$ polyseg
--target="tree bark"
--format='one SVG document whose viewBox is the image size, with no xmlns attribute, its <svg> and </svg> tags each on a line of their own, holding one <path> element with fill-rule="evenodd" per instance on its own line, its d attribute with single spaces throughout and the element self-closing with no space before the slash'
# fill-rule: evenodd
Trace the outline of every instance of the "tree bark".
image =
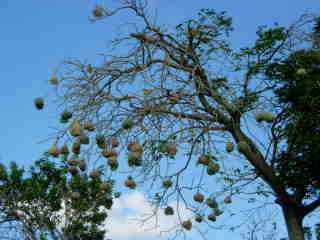
<svg viewBox="0 0 320 240">
<path fill-rule="evenodd" d="M 282 206 L 282 209 L 286 224 L 289 238 L 289 240 L 305 240 L 304 236 L 303 227 L 303 216 L 299 213 L 297 209 L 293 207 Z"/>
</svg>

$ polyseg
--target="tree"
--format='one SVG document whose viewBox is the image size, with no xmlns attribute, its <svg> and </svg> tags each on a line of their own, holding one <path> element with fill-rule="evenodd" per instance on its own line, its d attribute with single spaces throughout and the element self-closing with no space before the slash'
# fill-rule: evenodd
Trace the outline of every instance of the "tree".
<svg viewBox="0 0 320 240">
<path fill-rule="evenodd" d="M 318 49 L 304 49 L 292 53 L 284 62 L 272 64 L 269 68 L 268 73 L 269 77 L 279 82 L 279 86 L 275 91 L 283 110 L 278 116 L 280 120 L 275 128 L 279 138 L 285 138 L 287 145 L 279 153 L 274 162 L 275 167 L 279 173 L 281 181 L 289 191 L 294 192 L 296 201 L 301 205 L 305 204 L 304 200 L 313 197 L 317 200 L 303 210 L 298 214 L 302 217 L 315 209 L 319 204 L 319 187 L 320 179 L 317 170 L 320 165 L 318 158 L 320 152 L 317 146 L 320 140 L 319 122 L 320 118 L 319 110 L 320 104 L 319 92 L 320 88 L 320 71 L 319 67 L 320 61 L 320 53 Z M 306 234 L 307 239 L 311 238 L 310 235 Z"/>
<path fill-rule="evenodd" d="M 207 9 L 201 10 L 196 18 L 184 22 L 171 31 L 155 23 L 147 12 L 147 1 L 123 0 L 118 8 L 111 10 L 99 5 L 93 11 L 93 21 L 106 19 L 123 11 L 131 11 L 139 21 L 131 33 L 113 41 L 113 45 L 119 52 L 105 54 L 102 64 L 96 66 L 77 60 L 68 60 L 60 70 L 54 82 L 59 94 L 58 99 L 66 109 L 61 116 L 63 124 L 73 117 L 73 122 L 58 133 L 57 140 L 68 139 L 75 149 L 74 153 L 81 154 L 80 147 L 94 137 L 89 133 L 95 131 L 97 148 L 91 145 L 92 158 L 106 158 L 109 169 L 103 168 L 110 174 L 119 167 L 118 153 L 126 149 L 129 167 L 133 170 L 124 185 L 133 190 L 139 182 L 151 182 L 151 186 L 159 186 L 153 199 L 156 206 L 165 208 L 167 213 L 174 214 L 173 208 L 167 204 L 169 199 L 174 196 L 185 204 L 194 214 L 193 219 L 181 219 L 181 226 L 185 231 L 190 230 L 195 222 L 214 222 L 222 212 L 220 208 L 231 203 L 233 198 L 251 188 L 258 197 L 272 195 L 282 210 L 286 222 L 290 240 L 304 239 L 302 222 L 305 216 L 317 209 L 320 204 L 317 194 L 319 190 L 318 177 L 314 170 L 309 175 L 294 166 L 301 162 L 309 170 L 320 163 L 316 157 L 309 166 L 309 150 L 317 152 L 318 139 L 294 138 L 291 129 L 300 122 L 290 120 L 297 110 L 290 115 L 295 106 L 289 104 L 290 99 L 284 98 L 286 90 L 291 91 L 283 81 L 287 80 L 275 71 L 278 66 L 286 69 L 293 56 L 310 48 L 313 37 L 308 28 L 315 21 L 316 17 L 305 15 L 287 28 L 276 25 L 272 28 L 260 27 L 257 32 L 257 39 L 253 45 L 239 50 L 232 48 L 228 36 L 232 29 L 232 20 L 225 13 Z M 301 79 L 301 84 L 307 86 L 298 93 L 304 96 L 309 87 L 309 80 L 305 73 L 294 67 L 289 72 L 294 78 Z M 208 180 L 210 176 L 224 180 L 222 191 L 211 189 L 207 197 L 201 192 L 206 182 L 210 188 L 213 180 Z M 185 179 L 190 174 L 199 176 L 192 182 Z M 313 136 L 308 124 L 302 131 Z M 312 62 L 303 60 L 306 70 Z M 186 198 L 190 191 L 196 193 L 193 197 Z M 296 179 L 303 175 L 303 184 Z M 304 141 L 311 142 L 305 150 Z M 320 102 L 315 98 L 315 107 Z M 70 117 L 64 116 L 67 111 Z"/>
<path fill-rule="evenodd" d="M 30 170 L 26 175 L 23 168 L 19 168 L 16 163 L 11 163 L 9 170 L 1 164 L 0 177 L 1 184 L 0 187 L 1 205 L 0 203 L 1 220 L 0 224 L 1 228 L 6 229 L 1 233 L 3 238 L 5 233 L 9 240 L 14 234 L 25 239 L 39 240 L 48 239 L 62 240 L 75 239 L 104 239 L 105 230 L 101 229 L 101 225 L 107 216 L 106 212 L 101 210 L 101 208 L 110 209 L 112 205 L 111 190 L 112 192 L 112 182 L 103 183 L 100 178 L 90 179 L 84 174 L 73 172 L 72 176 L 68 176 L 68 169 L 65 163 L 59 165 L 49 160 L 47 156 L 35 162 L 34 166 L 31 166 Z M 77 172 L 76 162 L 74 168 Z"/>
</svg>

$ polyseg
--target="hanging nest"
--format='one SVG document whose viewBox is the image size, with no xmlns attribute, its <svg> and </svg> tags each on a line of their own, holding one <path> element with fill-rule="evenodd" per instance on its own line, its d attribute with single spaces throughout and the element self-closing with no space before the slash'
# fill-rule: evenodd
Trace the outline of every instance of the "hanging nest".
<svg viewBox="0 0 320 240">
<path fill-rule="evenodd" d="M 96 5 L 92 13 L 94 17 L 100 18 L 101 16 L 102 18 L 104 14 L 104 10 L 103 6 L 99 5 Z"/>
<path fill-rule="evenodd" d="M 69 131 L 71 135 L 71 136 L 75 137 L 79 137 L 81 134 L 81 126 L 79 120 L 75 120 L 71 125 Z"/>
<path fill-rule="evenodd" d="M 83 128 L 88 131 L 91 132 L 95 130 L 95 127 L 93 123 L 89 121 L 86 121 L 84 124 Z"/>
<path fill-rule="evenodd" d="M 214 209 L 214 215 L 218 217 L 219 216 L 223 214 L 223 211 L 217 208 L 218 209 Z"/>
<path fill-rule="evenodd" d="M 142 164 L 141 153 L 139 152 L 132 152 L 128 154 L 128 165 L 129 167 L 138 166 L 142 166 Z"/>
<path fill-rule="evenodd" d="M 203 217 L 200 215 L 196 215 L 195 217 L 195 221 L 199 223 L 201 223 L 203 221 Z"/>
<path fill-rule="evenodd" d="M 214 213 L 210 213 L 207 218 L 208 218 L 209 221 L 215 222 L 216 220 L 216 215 Z"/>
<path fill-rule="evenodd" d="M 49 148 L 48 153 L 49 155 L 56 158 L 59 157 L 60 151 L 56 144 L 54 144 Z"/>
<path fill-rule="evenodd" d="M 49 83 L 53 85 L 58 85 L 59 82 L 57 77 L 56 74 L 52 74 L 49 80 Z"/>
<path fill-rule="evenodd" d="M 167 142 L 165 141 L 160 141 L 160 142 L 157 148 L 158 148 L 159 153 L 165 154 L 166 155 L 170 157 L 174 157 L 175 156 L 177 152 L 177 148 L 176 144 Z"/>
<path fill-rule="evenodd" d="M 164 214 L 168 216 L 170 215 L 174 215 L 174 210 L 171 206 L 167 206 L 164 210 Z"/>
<path fill-rule="evenodd" d="M 98 148 L 103 150 L 107 147 L 106 143 L 101 143 L 103 144 L 97 144 L 97 146 Z"/>
<path fill-rule="evenodd" d="M 68 168 L 68 172 L 73 175 L 79 174 L 78 173 L 78 168 L 75 166 L 69 166 Z"/>
<path fill-rule="evenodd" d="M 73 166 L 77 166 L 79 163 L 79 161 L 75 159 L 70 159 L 67 161 L 68 165 Z"/>
<path fill-rule="evenodd" d="M 111 143 L 112 148 L 117 148 L 119 146 L 119 142 L 117 138 L 115 137 L 111 137 L 110 141 Z"/>
<path fill-rule="evenodd" d="M 90 64 L 88 64 L 86 69 L 88 73 L 92 73 L 93 71 L 93 66 Z"/>
<path fill-rule="evenodd" d="M 118 163 L 117 157 L 113 156 L 114 157 L 110 157 L 107 161 L 107 164 L 110 168 L 111 171 L 113 171 L 117 170 L 119 166 L 119 161 Z"/>
<path fill-rule="evenodd" d="M 102 182 L 100 186 L 100 189 L 103 191 L 107 192 L 111 192 L 112 190 L 112 184 L 109 182 Z"/>
<path fill-rule="evenodd" d="M 79 192 L 72 192 L 71 194 L 71 198 L 75 200 L 81 199 L 80 198 L 81 196 Z"/>
<path fill-rule="evenodd" d="M 69 154 L 69 150 L 67 144 L 66 143 L 61 147 L 60 152 L 60 153 L 64 155 L 68 155 Z"/>
<path fill-rule="evenodd" d="M 125 186 L 129 188 L 130 189 L 135 189 L 136 187 L 136 183 L 132 177 L 130 175 L 125 182 Z"/>
<path fill-rule="evenodd" d="M 143 152 L 143 148 L 139 142 L 136 141 L 134 142 L 129 143 L 127 147 L 128 151 L 133 152 L 141 153 Z"/>
<path fill-rule="evenodd" d="M 208 207 L 213 208 L 218 208 L 218 204 L 215 199 L 209 198 L 207 198 L 206 203 Z"/>
<path fill-rule="evenodd" d="M 302 68 L 299 68 L 296 72 L 297 75 L 299 75 L 303 76 L 307 74 L 307 73 L 306 69 Z"/>
<path fill-rule="evenodd" d="M 173 182 L 169 179 L 165 180 L 164 180 L 162 184 L 163 187 L 167 189 L 169 189 L 171 186 L 172 188 Z"/>
<path fill-rule="evenodd" d="M 41 110 L 43 109 L 44 105 L 44 99 L 40 97 L 39 97 L 34 100 L 34 104 L 36 108 L 36 109 Z"/>
<path fill-rule="evenodd" d="M 203 202 L 205 197 L 204 196 L 204 195 L 198 192 L 199 193 L 196 193 L 193 197 L 194 201 L 201 203 Z"/>
<path fill-rule="evenodd" d="M 119 192 L 115 192 L 114 194 L 114 198 L 119 198 L 121 195 L 121 193 Z"/>
<path fill-rule="evenodd" d="M 96 199 L 101 199 L 105 194 L 103 191 L 101 192 L 97 192 L 95 195 Z"/>
<path fill-rule="evenodd" d="M 164 142 L 160 142 L 158 146 L 158 150 L 160 153 L 167 154 L 168 152 L 168 144 L 167 143 L 163 141 Z"/>
<path fill-rule="evenodd" d="M 229 154 L 230 153 L 234 150 L 234 144 L 231 142 L 227 142 L 226 145 L 226 150 Z"/>
<path fill-rule="evenodd" d="M 103 135 L 99 134 L 97 135 L 96 136 L 96 144 L 99 146 L 105 146 L 105 137 Z"/>
<path fill-rule="evenodd" d="M 271 123 L 275 120 L 274 119 L 273 113 L 269 112 L 261 112 L 257 113 L 255 117 L 257 122 L 261 122 L 264 121 L 270 123 Z"/>
<path fill-rule="evenodd" d="M 83 134 L 80 134 L 82 135 L 78 137 L 78 141 L 80 144 L 87 145 L 90 143 L 90 139 L 87 135 Z"/>
<path fill-rule="evenodd" d="M 69 119 L 71 119 L 73 115 L 72 114 L 70 111 L 66 110 L 65 110 L 61 113 L 60 118 L 60 122 L 63 123 L 67 123 Z"/>
<path fill-rule="evenodd" d="M 198 164 L 204 165 L 208 166 L 211 161 L 210 156 L 205 154 L 203 154 L 199 156 L 198 160 Z"/>
<path fill-rule="evenodd" d="M 124 130 L 128 130 L 131 129 L 134 125 L 134 124 L 133 120 L 129 119 L 127 119 L 122 122 L 122 127 Z"/>
<path fill-rule="evenodd" d="M 249 151 L 250 149 L 249 145 L 244 141 L 240 141 L 239 143 L 238 141 L 237 147 L 239 152 L 242 153 Z"/>
<path fill-rule="evenodd" d="M 231 196 L 228 196 L 224 198 L 224 203 L 227 204 L 231 204 L 232 203 L 232 199 Z"/>
<path fill-rule="evenodd" d="M 72 147 L 72 151 L 73 153 L 78 155 L 79 153 L 80 155 L 81 145 L 78 141 L 77 141 L 73 143 Z"/>
<path fill-rule="evenodd" d="M 118 156 L 118 154 L 115 149 L 104 149 L 102 152 L 102 154 L 105 158 L 116 157 Z"/>
<path fill-rule="evenodd" d="M 212 175 L 216 174 L 220 169 L 219 165 L 215 163 L 211 162 L 210 162 L 207 167 L 207 174 L 211 176 Z"/>
<path fill-rule="evenodd" d="M 152 89 L 148 89 L 144 88 L 143 90 L 143 94 L 146 95 L 148 95 L 152 93 Z"/>
<path fill-rule="evenodd" d="M 89 175 L 91 178 L 95 179 L 100 177 L 101 175 L 101 171 L 98 169 L 94 169 L 96 170 L 92 170 Z"/>
<path fill-rule="evenodd" d="M 177 146 L 175 144 L 171 143 L 167 145 L 167 154 L 172 157 L 174 157 L 177 153 Z"/>
<path fill-rule="evenodd" d="M 192 224 L 191 220 L 187 220 L 187 221 L 182 222 L 182 227 L 187 230 L 190 231 L 192 228 Z"/>
<path fill-rule="evenodd" d="M 78 164 L 79 168 L 81 171 L 85 171 L 86 169 L 86 162 L 83 160 L 78 160 Z"/>
</svg>

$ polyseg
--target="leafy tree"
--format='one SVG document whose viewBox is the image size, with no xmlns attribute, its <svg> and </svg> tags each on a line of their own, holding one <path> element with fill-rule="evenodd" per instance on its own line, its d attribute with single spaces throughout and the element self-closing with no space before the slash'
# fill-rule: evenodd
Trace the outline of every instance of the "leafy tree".
<svg viewBox="0 0 320 240">
<path fill-rule="evenodd" d="M 319 149 L 316 145 L 320 139 L 319 125 L 320 115 L 318 110 L 320 106 L 320 99 L 318 93 L 320 86 L 319 76 L 320 76 L 319 66 L 320 60 L 320 52 L 315 50 L 302 50 L 294 53 L 287 60 L 282 63 L 271 66 L 273 72 L 271 77 L 278 78 L 281 85 L 276 91 L 280 101 L 283 105 L 283 111 L 280 115 L 282 119 L 279 123 L 280 125 L 278 131 L 283 130 L 282 133 L 287 141 L 287 146 L 279 155 L 276 164 L 281 175 L 282 181 L 287 184 L 287 188 L 292 188 L 296 191 L 301 191 L 302 196 L 307 192 L 310 194 L 317 194 L 317 186 L 320 180 L 319 175 L 314 168 L 319 167 L 320 162 L 316 160 L 319 153 Z M 294 164 L 294 170 L 290 169 Z"/>
<path fill-rule="evenodd" d="M 318 50 L 313 45 L 314 33 L 309 30 L 309 26 L 315 23 L 316 17 L 305 15 L 287 28 L 276 25 L 272 28 L 259 27 L 255 43 L 239 50 L 231 48 L 229 35 L 232 30 L 232 19 L 222 12 L 206 9 L 201 10 L 196 18 L 184 22 L 171 31 L 155 23 L 147 12 L 147 1 L 123 0 L 117 9 L 107 9 L 99 5 L 93 11 L 93 21 L 101 20 L 125 11 L 131 11 L 138 20 L 136 28 L 124 36 L 113 41 L 113 47 L 121 51 L 105 54 L 102 64 L 96 66 L 77 60 L 67 60 L 52 82 L 58 91 L 60 101 L 70 115 L 61 114 L 61 123 L 73 122 L 57 134 L 58 143 L 67 140 L 75 154 L 82 154 L 91 149 L 92 158 L 107 158 L 107 169 L 103 163 L 100 168 L 111 174 L 123 163 L 118 160 L 118 153 L 127 154 L 128 165 L 132 170 L 125 182 L 126 187 L 133 189 L 141 182 L 150 182 L 156 192 L 149 192 L 156 207 L 166 209 L 165 213 L 174 214 L 173 208 L 167 204 L 173 198 L 182 201 L 195 215 L 190 219 L 181 219 L 180 229 L 184 233 L 200 222 L 215 222 L 235 197 L 255 194 L 256 198 L 272 196 L 281 208 L 286 222 L 290 240 L 304 240 L 303 218 L 318 208 L 320 201 L 317 195 L 319 191 L 319 177 L 316 172 L 319 162 L 317 158 L 319 140 L 317 115 L 310 112 L 319 110 L 316 81 L 319 73 Z M 221 191 L 217 191 L 210 178 L 224 180 Z M 94 138 L 97 146 L 85 147 Z M 51 152 L 54 157 L 58 155 L 56 145 Z M 312 101 L 312 105 L 306 105 L 303 100 Z"/>
<path fill-rule="evenodd" d="M 295 193 L 295 200 L 302 206 L 306 201 L 312 197 L 319 199 L 319 190 L 320 176 L 316 169 L 320 167 L 320 162 L 318 158 L 320 149 L 317 146 L 320 141 L 320 116 L 319 112 L 320 102 L 319 94 L 320 86 L 320 71 L 319 67 L 320 61 L 320 53 L 318 49 L 303 49 L 292 53 L 287 59 L 280 63 L 272 64 L 267 71 L 269 76 L 280 84 L 275 92 L 282 106 L 282 112 L 278 115 L 279 121 L 275 127 L 278 137 L 286 140 L 286 145 L 278 154 L 274 161 L 274 165 L 280 175 L 279 178 L 289 191 Z M 300 217 L 299 221 L 302 221 L 303 216 L 314 210 L 319 204 L 319 200 L 315 201 L 299 213 Z"/>
<path fill-rule="evenodd" d="M 68 170 L 65 164 L 59 165 L 50 160 L 45 156 L 34 164 L 27 173 L 15 163 L 11 163 L 8 169 L 3 165 L 1 165 L 0 178 L 1 183 L 0 188 L 1 202 L 0 206 L 1 212 L 1 228 L 6 229 L 12 229 L 2 232 L 9 238 L 18 233 L 26 239 L 104 239 L 105 230 L 101 229 L 101 225 L 107 216 L 105 211 L 101 211 L 101 207 L 106 209 L 110 209 L 112 205 L 111 190 L 112 192 L 112 182 L 108 182 L 108 188 L 102 187 L 104 183 L 99 178 L 95 179 L 90 179 L 84 174 L 79 173 L 72 176 L 68 176 Z"/>
</svg>

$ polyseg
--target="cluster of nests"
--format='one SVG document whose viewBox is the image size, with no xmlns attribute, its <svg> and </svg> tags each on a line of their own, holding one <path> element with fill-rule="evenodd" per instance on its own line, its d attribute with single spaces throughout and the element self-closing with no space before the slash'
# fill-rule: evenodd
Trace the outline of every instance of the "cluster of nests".
<svg viewBox="0 0 320 240">
<path fill-rule="evenodd" d="M 205 197 L 202 193 L 198 192 L 193 196 L 193 200 L 198 203 L 205 203 L 211 210 L 211 212 L 207 215 L 207 219 L 210 221 L 215 222 L 217 219 L 217 217 L 223 214 L 223 211 L 219 209 L 219 206 L 216 200 L 212 198 L 209 198 L 205 199 Z M 192 228 L 192 221 L 190 220 L 186 220 L 181 223 L 182 227 L 187 230 L 191 230 Z M 171 206 L 167 206 L 164 210 L 164 214 L 168 216 L 173 215 L 174 215 L 174 210 Z M 204 215 L 198 214 L 194 217 L 195 221 L 201 223 L 204 219 Z M 231 196 L 228 196 L 223 199 L 224 204 L 231 204 L 232 202 Z"/>
<path fill-rule="evenodd" d="M 71 150 L 74 155 L 71 159 L 67 160 L 68 168 L 69 173 L 73 175 L 78 174 L 78 168 L 82 171 L 86 171 L 86 161 L 77 159 L 77 157 L 80 153 L 81 145 L 86 145 L 90 143 L 90 137 L 84 133 L 84 129 L 89 132 L 95 131 L 95 127 L 94 124 L 88 121 L 81 126 L 80 120 L 74 120 L 69 129 L 69 133 L 72 137 L 76 138 L 72 145 L 72 149 Z M 107 159 L 107 164 L 110 168 L 113 171 L 117 170 L 119 165 L 118 158 L 118 153 L 116 149 L 120 143 L 116 137 L 112 137 L 107 140 L 105 136 L 97 134 L 95 138 L 97 147 L 102 149 L 101 155 Z M 142 160 L 143 148 L 141 144 L 137 141 L 128 144 L 128 164 L 130 167 L 142 165 Z M 58 144 L 53 144 L 48 151 L 49 155 L 53 157 L 59 157 L 60 154 L 67 156 L 70 152 L 68 147 L 66 143 L 60 148 L 56 145 Z M 68 122 L 72 118 L 72 114 L 68 111 L 61 112 L 60 120 L 63 122 Z M 133 190 L 137 185 L 131 176 L 125 181 L 125 186 Z M 99 178 L 102 173 L 100 169 L 94 169 L 88 174 L 92 178 Z M 123 123 L 124 128 L 129 128 L 132 126 L 132 122 L 128 120 Z"/>
<path fill-rule="evenodd" d="M 165 141 L 161 141 L 158 146 L 158 150 L 160 154 L 161 153 L 167 156 L 171 157 L 175 157 L 175 154 L 176 156 L 178 150 L 177 149 L 177 145 L 174 143 L 167 142 Z"/>
<path fill-rule="evenodd" d="M 218 202 L 213 198 L 209 197 L 210 198 L 206 198 L 205 195 L 200 192 L 198 192 L 193 195 L 193 200 L 198 203 L 200 204 L 205 203 L 212 211 L 208 214 L 207 219 L 210 221 L 216 221 L 216 218 L 222 214 L 224 212 L 220 210 Z M 165 179 L 162 183 L 162 187 L 166 189 L 172 188 L 173 184 L 173 183 L 171 179 Z M 168 216 L 173 215 L 174 215 L 174 211 L 173 207 L 169 206 L 167 206 L 164 210 L 164 214 Z M 187 230 L 191 230 L 192 226 L 192 222 L 191 220 L 187 220 L 187 221 L 182 222 L 182 227 L 186 229 Z M 195 217 L 195 221 L 200 222 L 204 221 L 204 216 L 199 214 L 198 213 Z M 231 196 L 228 196 L 223 199 L 224 204 L 231 204 L 232 200 Z"/>
<path fill-rule="evenodd" d="M 107 193 L 111 192 L 113 187 L 111 183 L 112 182 L 104 181 L 99 184 L 101 185 L 98 185 L 98 189 L 99 189 L 98 193 L 96 195 L 97 199 L 98 198 L 102 196 L 106 193 Z M 80 199 L 81 198 L 81 194 L 80 193 L 76 191 L 72 191 L 70 194 L 71 199 L 76 200 Z"/>
<path fill-rule="evenodd" d="M 102 156 L 106 158 L 107 160 L 106 164 L 110 167 L 111 171 L 114 171 L 118 169 L 119 165 L 118 158 L 118 154 L 116 149 L 119 145 L 119 142 L 117 138 L 113 137 L 112 136 L 109 140 L 111 147 L 107 147 L 107 142 L 106 138 L 102 135 L 97 135 L 96 138 L 96 143 L 99 148 L 102 149 L 102 153 L 101 151 Z"/>
<path fill-rule="evenodd" d="M 107 159 L 106 163 L 110 167 L 111 171 L 117 170 L 119 166 L 117 148 L 120 144 L 117 138 L 113 137 L 106 139 L 105 136 L 97 134 L 95 140 L 98 148 L 102 149 L 101 155 Z M 89 121 L 84 122 L 82 127 L 79 120 L 74 120 L 69 129 L 70 135 L 76 138 L 72 145 L 71 151 L 77 156 L 80 154 L 81 145 L 86 145 L 90 143 L 90 137 L 84 133 L 85 131 L 90 132 L 95 131 L 95 127 L 93 123 Z M 129 167 L 137 167 L 142 166 L 143 162 L 142 158 L 143 154 L 143 146 L 137 141 L 132 141 L 127 146 L 128 154 L 127 159 Z M 207 169 L 207 174 L 211 176 L 219 172 L 220 167 L 212 158 L 209 154 L 201 154 L 198 159 L 198 164 L 205 165 Z M 163 141 L 160 142 L 157 148 L 158 152 L 174 158 L 177 153 L 177 147 L 174 143 Z M 74 157 L 67 161 L 69 168 L 69 172 L 74 175 L 78 173 L 78 168 L 82 171 L 86 171 L 86 163 L 84 160 L 74 159 Z M 69 150 L 66 143 L 59 149 L 56 144 L 53 144 L 47 152 L 52 156 L 57 157 L 61 154 L 68 156 Z M 136 184 L 133 178 L 130 175 L 125 182 L 125 186 L 131 189 L 135 189 Z M 72 118 L 72 113 L 65 110 L 61 114 L 61 120 L 65 122 Z M 243 152 L 250 148 L 249 147 L 246 142 L 238 142 L 238 148 L 239 152 Z M 228 142 L 226 145 L 226 151 L 231 153 L 234 149 L 234 146 L 232 142 Z M 98 170 L 93 170 L 90 174 L 91 178 L 99 177 L 102 173 Z M 130 127 L 134 123 L 126 119 L 122 125 L 126 128 Z M 171 187 L 169 180 L 163 184 L 166 188 Z"/>
<path fill-rule="evenodd" d="M 107 159 L 107 164 L 113 172 L 119 168 L 118 153 L 116 149 L 120 144 L 117 138 L 113 137 L 106 139 L 105 136 L 97 134 L 95 138 L 96 144 L 98 148 L 102 149 L 101 155 Z M 82 126 L 79 120 L 74 120 L 69 129 L 70 135 L 76 138 L 72 146 L 71 151 L 76 155 L 80 154 L 81 145 L 86 145 L 90 143 L 90 138 L 84 131 L 91 132 L 95 131 L 95 127 L 93 123 L 89 121 L 84 122 Z M 137 141 L 132 141 L 127 146 L 128 154 L 127 159 L 129 167 L 137 167 L 142 166 L 143 146 Z M 202 193 L 198 192 L 193 196 L 193 200 L 198 203 L 205 203 L 208 207 L 212 209 L 211 213 L 207 215 L 207 219 L 214 222 L 223 212 L 219 209 L 218 204 L 214 199 L 210 198 L 205 199 L 205 197 Z M 207 174 L 212 175 L 218 173 L 220 169 L 219 165 L 215 162 L 209 154 L 201 154 L 198 159 L 198 164 L 206 166 Z M 87 166 L 85 161 L 76 158 L 72 158 L 67 161 L 69 173 L 73 175 L 78 174 L 78 170 L 85 171 Z M 157 150 L 160 153 L 173 157 L 177 154 L 177 146 L 173 143 L 163 141 L 159 143 Z M 60 148 L 54 143 L 47 152 L 53 157 L 57 157 L 61 154 L 67 156 L 70 152 L 66 143 Z M 264 122 L 271 123 L 275 120 L 272 112 L 258 112 L 255 117 L 257 122 Z M 60 123 L 67 123 L 73 116 L 70 111 L 65 110 L 60 114 Z M 131 189 L 135 189 L 137 184 L 132 176 L 128 176 L 124 183 L 125 187 Z M 243 153 L 250 150 L 250 146 L 244 141 L 237 142 L 237 150 Z M 135 124 L 132 119 L 127 119 L 122 122 L 122 128 L 129 131 Z M 99 178 L 102 173 L 100 169 L 94 169 L 88 174 L 92 179 Z M 40 110 L 44 107 L 44 102 L 43 98 L 36 98 L 34 102 L 36 108 Z M 171 179 L 167 179 L 162 182 L 162 188 L 168 189 L 172 187 L 173 183 Z M 182 221 L 182 227 L 187 230 L 192 230 L 192 220 Z M 235 147 L 232 142 L 226 142 L 226 151 L 229 153 L 233 152 Z M 174 215 L 174 210 L 171 206 L 167 206 L 164 210 L 164 215 Z M 197 222 L 203 222 L 204 216 L 199 214 L 193 219 Z M 110 189 L 110 183 L 103 183 L 100 187 L 106 190 Z M 72 192 L 72 199 L 80 198 L 79 192 Z M 226 205 L 232 202 L 230 195 L 223 200 Z M 55 75 L 49 80 L 53 84 L 57 84 L 58 80 Z M 98 7 L 95 14 L 98 17 L 103 10 Z M 172 103 L 176 103 L 177 98 L 171 98 Z"/>
<path fill-rule="evenodd" d="M 75 140 L 72 145 L 71 152 L 74 154 L 71 159 L 67 160 L 69 173 L 73 175 L 78 174 L 78 168 L 82 171 L 86 171 L 86 161 L 77 159 L 82 145 L 88 145 L 90 142 L 90 137 L 84 132 L 91 132 L 95 131 L 95 127 L 93 123 L 89 121 L 84 122 L 81 126 L 80 120 L 74 120 L 69 128 L 69 134 L 76 139 Z M 106 163 L 110 167 L 111 171 L 117 170 L 119 166 L 117 148 L 120 144 L 116 137 L 111 137 L 107 139 L 104 135 L 98 134 L 95 138 L 96 144 L 98 148 L 102 149 L 101 155 L 107 159 Z M 143 147 L 138 141 L 132 141 L 127 146 L 128 154 L 127 159 L 129 167 L 137 167 L 142 166 L 143 160 L 142 161 Z M 60 155 L 68 156 L 70 152 L 66 142 L 60 149 L 55 142 L 48 150 L 49 155 L 56 158 Z M 177 148 L 175 144 L 162 142 L 164 143 L 159 144 L 159 151 L 168 155 L 173 156 L 177 154 Z M 60 121 L 63 123 L 67 123 L 73 116 L 70 111 L 65 110 L 60 115 Z M 135 189 L 136 183 L 130 175 L 125 182 L 125 186 L 131 189 Z M 127 119 L 122 122 L 122 129 L 130 129 L 134 124 L 133 120 Z M 96 169 L 90 172 L 89 176 L 93 178 L 98 178 L 101 174 L 100 170 Z"/>
<path fill-rule="evenodd" d="M 90 143 L 90 138 L 84 133 L 78 120 L 75 120 L 71 125 L 69 131 L 70 135 L 74 137 L 76 137 L 76 139 L 72 145 L 72 149 L 71 150 L 75 155 L 79 155 L 80 153 L 81 145 L 86 145 Z M 61 155 L 68 156 L 70 152 L 70 151 L 66 143 L 61 147 L 59 148 L 55 142 L 49 149 L 48 152 L 49 155 L 56 158 L 61 154 Z M 70 163 L 70 166 L 74 166 L 79 165 L 79 168 L 83 171 L 85 171 L 86 167 L 85 163 L 82 159 L 82 161 L 81 161 L 73 159 L 67 161 Z M 94 131 L 94 125 L 90 122 L 89 121 L 84 123 L 83 129 L 89 131 Z M 66 111 L 64 111 L 61 115 L 61 120 L 65 121 L 71 118 L 72 114 Z"/>
<path fill-rule="evenodd" d="M 199 156 L 198 160 L 198 164 L 203 165 L 206 167 L 207 173 L 209 176 L 214 175 L 219 172 L 220 168 L 220 166 L 215 162 L 213 160 L 212 156 L 209 154 L 203 154 Z"/>
</svg>

